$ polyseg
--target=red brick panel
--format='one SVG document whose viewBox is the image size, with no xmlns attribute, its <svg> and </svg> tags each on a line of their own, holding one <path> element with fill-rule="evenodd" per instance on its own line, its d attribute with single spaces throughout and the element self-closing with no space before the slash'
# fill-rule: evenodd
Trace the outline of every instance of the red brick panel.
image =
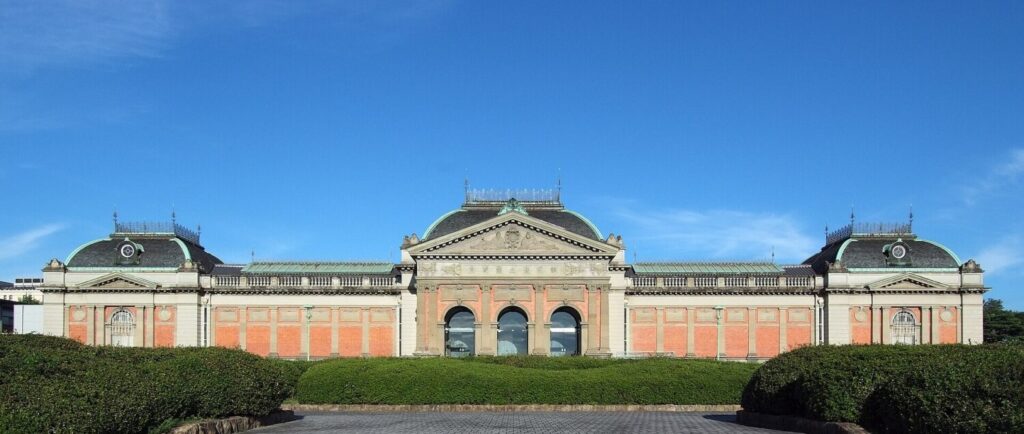
<svg viewBox="0 0 1024 434">
<path fill-rule="evenodd" d="M 748 328 L 745 324 L 742 326 L 729 326 L 725 327 L 725 352 L 727 357 L 746 357 L 748 354 L 749 343 L 748 338 Z"/>
<path fill-rule="evenodd" d="M 277 353 L 280 358 L 295 358 L 299 356 L 301 351 L 301 335 L 302 327 L 293 325 L 285 326 L 278 324 L 277 331 Z"/>
<path fill-rule="evenodd" d="M 656 352 L 656 325 L 643 325 L 635 324 L 631 327 L 632 337 L 632 351 L 640 353 L 652 353 Z"/>
<path fill-rule="evenodd" d="M 695 343 L 694 344 L 695 355 L 699 357 L 717 357 L 717 326 L 696 326 L 694 334 Z"/>
<path fill-rule="evenodd" d="M 166 325 L 159 324 L 155 326 L 155 346 L 160 347 L 171 347 L 175 346 L 175 328 L 174 324 Z"/>
<path fill-rule="evenodd" d="M 240 348 L 239 335 L 239 327 L 236 325 L 231 325 L 223 326 L 217 325 L 215 332 L 216 346 L 228 348 Z"/>
<path fill-rule="evenodd" d="M 386 325 L 388 326 L 374 326 L 369 329 L 369 352 L 371 356 L 394 356 L 394 326 Z"/>
<path fill-rule="evenodd" d="M 779 354 L 779 328 L 777 324 L 770 324 L 772 325 L 759 326 L 756 330 L 756 349 L 758 357 L 773 357 Z"/>
<path fill-rule="evenodd" d="M 357 357 L 361 355 L 362 351 L 362 326 L 360 325 L 349 326 L 348 324 L 343 326 L 339 327 L 339 354 L 344 357 Z"/>
<path fill-rule="evenodd" d="M 810 345 L 811 339 L 811 329 L 809 325 L 800 325 L 798 326 L 791 326 L 787 328 L 787 350 L 791 350 Z"/>
<path fill-rule="evenodd" d="M 310 356 L 315 357 L 326 357 L 330 356 L 331 344 L 331 330 L 330 326 L 315 326 L 310 328 Z"/>
<path fill-rule="evenodd" d="M 262 356 L 267 356 L 269 353 L 270 327 L 265 325 L 253 325 L 249 324 L 246 328 L 246 351 Z"/>
<path fill-rule="evenodd" d="M 681 326 L 677 325 L 666 325 L 664 329 L 664 341 L 663 343 L 664 351 L 672 353 L 677 357 L 682 357 L 686 355 L 686 344 L 687 333 L 685 325 Z"/>
<path fill-rule="evenodd" d="M 83 323 L 81 324 L 73 324 L 69 325 L 69 338 L 84 344 L 87 343 L 87 326 Z"/>
</svg>

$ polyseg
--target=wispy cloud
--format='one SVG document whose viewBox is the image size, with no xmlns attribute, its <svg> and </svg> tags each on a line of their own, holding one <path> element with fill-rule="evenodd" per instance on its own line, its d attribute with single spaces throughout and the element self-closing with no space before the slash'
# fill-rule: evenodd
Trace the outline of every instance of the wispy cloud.
<svg viewBox="0 0 1024 434">
<path fill-rule="evenodd" d="M 773 249 L 777 259 L 788 261 L 801 260 L 818 249 L 817 241 L 803 232 L 798 221 L 790 215 L 731 210 L 696 211 L 683 209 L 642 210 L 642 206 L 616 209 L 615 215 L 636 226 L 633 230 L 634 235 L 626 240 L 636 246 L 638 240 L 644 245 L 656 244 L 661 250 L 674 255 L 695 255 L 702 258 L 708 255 L 716 259 L 767 259 Z"/>
<path fill-rule="evenodd" d="M 5 260 L 17 257 L 33 249 L 45 238 L 65 228 L 65 224 L 47 224 L 1 239 L 0 240 L 0 246 L 4 246 L 0 251 L 0 260 Z"/>
<path fill-rule="evenodd" d="M 978 264 L 989 274 L 998 274 L 1014 268 L 1024 264 L 1024 258 L 1019 253 L 1024 250 L 1024 238 L 1018 235 L 1003 238 L 1000 242 L 983 249 L 977 256 Z"/>
<path fill-rule="evenodd" d="M 1017 186 L 1024 177 L 1024 149 L 1012 149 L 1005 160 L 993 167 L 986 176 L 981 177 L 975 182 L 963 188 L 963 202 L 968 205 L 973 205 L 983 198 L 999 194 L 1006 189 Z"/>
</svg>

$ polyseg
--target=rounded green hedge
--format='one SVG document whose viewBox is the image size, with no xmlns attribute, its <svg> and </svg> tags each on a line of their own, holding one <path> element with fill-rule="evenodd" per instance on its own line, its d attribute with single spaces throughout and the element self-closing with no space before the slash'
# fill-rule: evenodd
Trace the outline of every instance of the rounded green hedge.
<svg viewBox="0 0 1024 434">
<path fill-rule="evenodd" d="M 92 347 L 61 338 L 33 335 L 2 335 L 0 339 L 0 371 L 6 374 L 0 378 L 0 432 L 132 433 L 144 432 L 168 419 L 238 415 L 265 415 L 277 408 L 293 391 L 294 382 L 281 366 L 242 351 L 218 348 L 185 348 L 163 349 Z"/>
<path fill-rule="evenodd" d="M 413 359 L 347 359 L 323 362 L 309 368 L 300 378 L 295 397 L 300 403 L 317 404 L 737 404 L 741 390 L 757 366 L 750 363 L 668 359 L 616 360 L 584 358 L 502 357 L 467 359 L 437 358 Z"/>
<path fill-rule="evenodd" d="M 806 348 L 782 355 L 768 362 L 755 373 L 743 392 L 742 406 L 747 410 L 762 413 L 795 415 L 825 421 L 856 422 L 876 432 L 1024 432 L 1024 347 L 947 345 L 935 346 L 877 346 L 827 346 Z"/>
</svg>

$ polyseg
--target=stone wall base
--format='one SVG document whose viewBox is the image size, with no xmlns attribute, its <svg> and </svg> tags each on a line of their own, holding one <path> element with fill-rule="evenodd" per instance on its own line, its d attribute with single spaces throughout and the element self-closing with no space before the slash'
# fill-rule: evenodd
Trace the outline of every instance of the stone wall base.
<svg viewBox="0 0 1024 434">
<path fill-rule="evenodd" d="M 739 405 L 578 405 L 551 405 L 547 404 L 527 405 L 462 405 L 456 404 L 440 405 L 349 405 L 283 404 L 282 409 L 300 412 L 495 412 L 528 411 L 565 412 L 596 411 L 646 411 L 669 412 L 732 412 L 740 409 Z"/>
<path fill-rule="evenodd" d="M 743 410 L 737 412 L 737 422 L 743 425 L 787 431 L 794 431 L 809 434 L 870 434 L 867 430 L 855 423 L 841 422 L 827 422 L 786 415 L 776 415 L 756 413 Z"/>
<path fill-rule="evenodd" d="M 191 423 L 177 427 L 171 430 L 169 434 L 230 434 L 237 433 L 264 426 L 290 421 L 296 419 L 293 412 L 289 410 L 281 410 L 262 417 L 236 416 L 223 419 L 202 421 Z"/>
</svg>

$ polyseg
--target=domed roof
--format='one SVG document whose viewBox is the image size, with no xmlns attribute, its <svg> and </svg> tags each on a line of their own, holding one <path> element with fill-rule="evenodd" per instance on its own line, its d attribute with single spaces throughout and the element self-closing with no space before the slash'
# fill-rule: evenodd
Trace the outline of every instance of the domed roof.
<svg viewBox="0 0 1024 434">
<path fill-rule="evenodd" d="M 918 239 L 912 235 L 908 234 L 902 237 L 847 238 L 824 246 L 821 251 L 805 260 L 803 264 L 812 266 L 819 275 L 827 271 L 829 263 L 839 262 L 844 268 L 958 268 L 960 264 L 959 258 L 950 250 L 941 244 L 930 241 Z M 897 242 L 906 245 L 906 256 L 896 263 L 890 258 L 888 249 Z"/>
<path fill-rule="evenodd" d="M 115 232 L 106 238 L 97 240 L 81 245 L 70 254 L 65 262 L 68 268 L 106 268 L 127 267 L 150 268 L 179 268 L 187 261 L 191 261 L 207 272 L 211 271 L 215 265 L 224 263 L 218 258 L 207 252 L 198 242 L 198 233 L 187 230 L 175 224 L 165 225 L 135 226 L 131 224 L 119 223 Z"/>
<path fill-rule="evenodd" d="M 440 217 L 425 231 L 422 240 L 436 238 L 450 234 L 485 221 L 498 215 L 498 209 L 469 209 L 464 208 L 454 210 Z M 586 218 L 575 212 L 564 209 L 531 209 L 527 204 L 526 209 L 529 216 L 533 217 L 563 228 L 572 233 L 600 241 L 602 237 L 600 232 L 596 226 Z"/>
</svg>

